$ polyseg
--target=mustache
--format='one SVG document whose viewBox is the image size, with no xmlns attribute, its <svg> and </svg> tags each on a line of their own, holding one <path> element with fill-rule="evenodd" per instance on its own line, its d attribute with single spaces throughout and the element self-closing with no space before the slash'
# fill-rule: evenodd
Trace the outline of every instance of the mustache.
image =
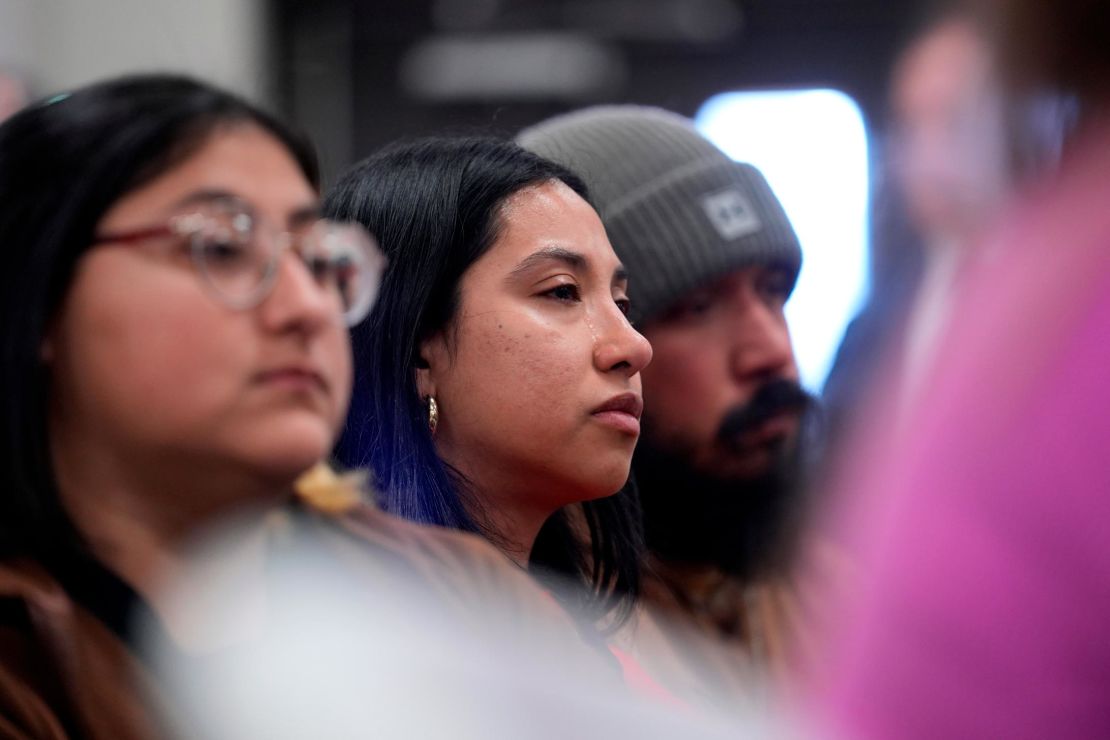
<svg viewBox="0 0 1110 740">
<path fill-rule="evenodd" d="M 726 414 L 717 433 L 717 440 L 722 443 L 729 444 L 746 433 L 752 431 L 771 418 L 784 413 L 804 413 L 814 405 L 814 398 L 795 381 L 781 378 L 771 380 L 760 386 L 753 397 L 746 403 L 730 410 Z"/>
</svg>

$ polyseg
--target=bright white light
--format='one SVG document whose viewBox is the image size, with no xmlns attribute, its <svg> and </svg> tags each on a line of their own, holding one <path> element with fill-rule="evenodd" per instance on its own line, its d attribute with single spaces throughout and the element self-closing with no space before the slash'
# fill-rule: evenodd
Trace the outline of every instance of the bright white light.
<svg viewBox="0 0 1110 740">
<path fill-rule="evenodd" d="M 700 131 L 736 160 L 750 163 L 761 170 L 784 207 L 802 243 L 804 259 L 797 287 L 786 309 L 803 383 L 813 392 L 821 389 L 846 326 L 862 304 L 868 284 L 868 253 L 867 220 L 869 177 L 867 136 L 862 115 L 854 100 L 833 89 L 720 94 L 709 99 L 697 113 L 696 123 Z"/>
</svg>

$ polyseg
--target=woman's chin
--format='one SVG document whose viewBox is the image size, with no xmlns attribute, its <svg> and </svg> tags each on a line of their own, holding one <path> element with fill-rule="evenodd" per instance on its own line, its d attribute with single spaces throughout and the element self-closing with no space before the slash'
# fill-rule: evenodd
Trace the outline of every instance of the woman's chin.
<svg viewBox="0 0 1110 740">
<path fill-rule="evenodd" d="M 331 434 L 322 430 L 318 433 L 307 433 L 301 429 L 301 433 L 282 436 L 275 435 L 254 449 L 247 452 L 248 460 L 264 477 L 285 483 L 289 483 L 321 461 L 327 459 L 332 450 L 333 438 Z"/>
<path fill-rule="evenodd" d="M 604 471 L 600 471 L 598 475 L 585 482 L 580 488 L 580 501 L 589 501 L 603 499 L 616 494 L 626 485 L 629 477 L 629 465 L 618 465 Z"/>
</svg>

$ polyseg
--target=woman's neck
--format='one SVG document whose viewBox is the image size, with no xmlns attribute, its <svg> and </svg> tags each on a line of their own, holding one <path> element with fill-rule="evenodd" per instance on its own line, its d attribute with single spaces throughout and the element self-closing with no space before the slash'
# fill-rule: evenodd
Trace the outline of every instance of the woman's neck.
<svg viewBox="0 0 1110 740">
<path fill-rule="evenodd" d="M 97 561 L 135 590 L 162 622 L 166 631 L 182 648 L 204 650 L 227 640 L 201 624 L 204 616 L 181 609 L 190 600 L 180 598 L 181 589 L 201 581 L 196 563 L 197 538 L 232 514 L 241 514 L 242 528 L 235 539 L 235 546 L 222 551 L 222 578 L 247 586 L 261 570 L 262 512 L 280 502 L 285 494 L 281 487 L 234 470 L 220 470 L 220 465 L 176 464 L 164 459 L 144 466 L 132 459 L 122 460 L 93 443 L 79 447 L 54 445 L 54 465 L 60 497 L 66 511 Z M 243 604 L 254 603 L 245 588 Z M 79 449 L 81 454 L 67 455 L 68 449 Z"/>
<path fill-rule="evenodd" d="M 548 508 L 535 506 L 533 492 L 526 490 L 517 490 L 506 487 L 476 487 L 475 497 L 478 501 L 477 511 L 471 512 L 483 530 L 487 532 L 491 541 L 511 560 L 523 569 L 527 569 L 533 547 L 541 529 L 546 521 L 554 512 Z"/>
<path fill-rule="evenodd" d="M 550 514 L 523 510 L 518 507 L 507 507 L 501 503 L 502 499 L 487 500 L 479 516 L 480 526 L 490 534 L 491 541 L 511 560 L 523 569 L 527 569 L 532 549 L 542 526 Z"/>
<path fill-rule="evenodd" d="M 439 442 L 436 451 L 448 467 L 462 476 L 467 495 L 464 500 L 469 499 L 467 513 L 491 542 L 516 564 L 526 569 L 536 539 L 544 523 L 555 511 L 542 496 L 538 496 L 534 481 L 496 466 L 480 462 L 480 456 L 460 453 Z"/>
</svg>

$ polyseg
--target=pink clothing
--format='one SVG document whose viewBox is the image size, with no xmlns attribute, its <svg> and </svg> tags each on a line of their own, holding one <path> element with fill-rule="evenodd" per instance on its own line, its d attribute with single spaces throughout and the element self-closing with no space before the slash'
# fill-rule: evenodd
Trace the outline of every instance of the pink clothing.
<svg viewBox="0 0 1110 740">
<path fill-rule="evenodd" d="M 949 333 L 938 346 L 935 369 L 901 433 L 872 429 L 880 440 L 851 462 L 864 474 L 847 476 L 850 499 L 838 524 L 857 528 L 851 540 L 861 558 L 861 575 L 839 607 L 834 601 L 829 658 L 818 679 L 818 706 L 837 732 L 848 738 L 1110 738 L 1110 121 L 1104 121 L 1075 144 L 1059 176 L 1011 213 L 970 274 L 953 310 Z"/>
<path fill-rule="evenodd" d="M 640 661 L 630 653 L 610 644 L 609 650 L 619 663 L 625 683 L 631 690 L 641 697 L 652 701 L 657 704 L 665 705 L 678 709 L 689 710 L 689 705 L 662 685 L 645 669 Z"/>
</svg>

